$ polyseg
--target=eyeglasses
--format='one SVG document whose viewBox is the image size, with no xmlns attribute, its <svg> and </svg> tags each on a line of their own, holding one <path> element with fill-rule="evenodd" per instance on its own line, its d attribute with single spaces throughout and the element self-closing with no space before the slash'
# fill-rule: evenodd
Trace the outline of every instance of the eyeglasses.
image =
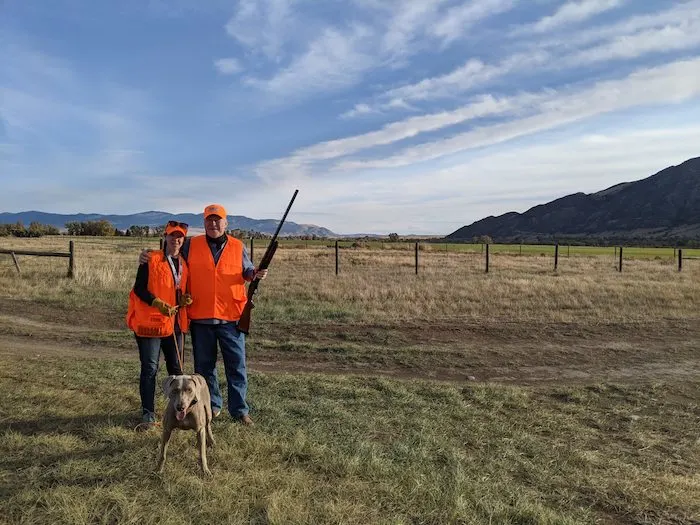
<svg viewBox="0 0 700 525">
<path fill-rule="evenodd" d="M 181 227 L 187 230 L 189 226 L 187 223 L 170 220 L 172 221 L 168 221 L 167 226 L 172 227 Z"/>
</svg>

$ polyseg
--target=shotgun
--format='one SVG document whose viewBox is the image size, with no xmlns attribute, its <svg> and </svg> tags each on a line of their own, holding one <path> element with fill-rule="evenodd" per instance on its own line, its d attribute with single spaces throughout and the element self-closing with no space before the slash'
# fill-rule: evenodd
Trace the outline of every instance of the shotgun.
<svg viewBox="0 0 700 525">
<path fill-rule="evenodd" d="M 258 267 L 259 270 L 267 269 L 273 258 L 278 245 L 277 237 L 293 204 L 299 190 L 297 189 L 294 193 L 292 198 L 264 254 Z M 259 279 L 255 279 L 249 285 L 247 291 L 247 301 L 238 323 L 238 330 L 247 335 L 249 332 L 251 320 L 252 309 L 254 308 L 253 297 L 257 290 L 259 283 Z"/>
</svg>

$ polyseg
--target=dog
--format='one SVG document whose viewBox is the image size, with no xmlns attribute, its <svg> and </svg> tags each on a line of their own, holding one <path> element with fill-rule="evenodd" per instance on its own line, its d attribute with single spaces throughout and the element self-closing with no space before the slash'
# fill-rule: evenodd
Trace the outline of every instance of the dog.
<svg viewBox="0 0 700 525">
<path fill-rule="evenodd" d="M 163 382 L 163 390 L 168 400 L 162 423 L 162 436 L 158 466 L 158 472 L 163 473 L 169 441 L 172 433 L 175 429 L 192 430 L 197 431 L 197 444 L 199 451 L 199 461 L 202 473 L 207 476 L 213 475 L 207 465 L 206 449 L 207 445 L 215 446 L 211 428 L 212 414 L 210 396 L 207 383 L 202 375 L 196 374 L 192 375 L 170 375 Z"/>
</svg>

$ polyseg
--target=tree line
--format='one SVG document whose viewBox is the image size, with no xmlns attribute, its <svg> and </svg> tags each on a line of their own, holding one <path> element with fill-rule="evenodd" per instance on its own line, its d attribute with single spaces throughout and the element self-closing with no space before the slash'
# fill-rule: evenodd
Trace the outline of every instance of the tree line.
<svg viewBox="0 0 700 525">
<path fill-rule="evenodd" d="M 146 237 L 159 237 L 163 235 L 164 231 L 164 226 L 152 227 L 144 225 L 132 225 L 124 231 L 117 228 L 110 222 L 106 220 L 98 220 L 94 221 L 74 221 L 65 223 L 66 234 L 74 236 L 123 236 Z M 16 223 L 12 224 L 0 224 L 0 237 L 6 236 L 23 237 L 41 237 L 45 235 L 60 235 L 61 231 L 56 226 L 42 224 L 38 222 L 32 222 L 27 228 L 20 220 Z"/>
<path fill-rule="evenodd" d="M 0 224 L 0 236 L 31 237 L 40 237 L 44 235 L 56 235 L 60 234 L 59 229 L 54 226 L 41 224 L 37 222 L 31 222 L 29 226 L 26 228 L 20 220 L 16 224 Z"/>
</svg>

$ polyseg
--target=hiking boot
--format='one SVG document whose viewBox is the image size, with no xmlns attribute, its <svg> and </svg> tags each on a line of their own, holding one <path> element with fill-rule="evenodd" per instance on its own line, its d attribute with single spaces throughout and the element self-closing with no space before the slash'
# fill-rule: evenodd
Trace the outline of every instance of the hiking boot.
<svg viewBox="0 0 700 525">
<path fill-rule="evenodd" d="M 245 415 L 242 415 L 237 418 L 238 422 L 246 426 L 254 426 L 254 423 L 252 419 L 248 414 L 243 414 Z"/>
<path fill-rule="evenodd" d="M 218 418 L 221 414 L 221 409 L 214 409 L 212 412 L 213 419 L 214 418 Z"/>
<path fill-rule="evenodd" d="M 141 423 L 138 424 L 135 429 L 142 432 L 148 431 L 158 426 L 154 412 L 143 412 L 141 420 Z"/>
</svg>

